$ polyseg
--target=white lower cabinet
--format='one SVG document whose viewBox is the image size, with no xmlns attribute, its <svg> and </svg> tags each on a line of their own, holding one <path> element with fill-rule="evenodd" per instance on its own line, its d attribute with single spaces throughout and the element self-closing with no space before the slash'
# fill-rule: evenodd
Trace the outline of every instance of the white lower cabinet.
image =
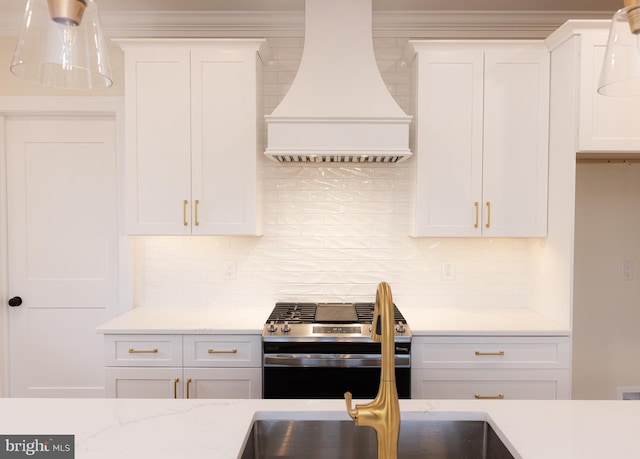
<svg viewBox="0 0 640 459">
<path fill-rule="evenodd" d="M 565 336 L 551 337 L 532 336 L 526 337 L 444 337 L 414 337 L 412 344 L 412 398 L 423 399 L 570 399 L 570 338 Z"/>
<path fill-rule="evenodd" d="M 105 335 L 105 396 L 116 398 L 235 398 L 239 399 L 262 398 L 262 383 L 260 335 Z"/>
</svg>

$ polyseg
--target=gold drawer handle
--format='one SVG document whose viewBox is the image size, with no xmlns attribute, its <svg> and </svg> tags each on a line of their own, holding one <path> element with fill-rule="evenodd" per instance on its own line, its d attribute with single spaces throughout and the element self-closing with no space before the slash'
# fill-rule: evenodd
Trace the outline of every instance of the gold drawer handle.
<svg viewBox="0 0 640 459">
<path fill-rule="evenodd" d="M 476 393 L 475 395 L 475 399 L 504 399 L 504 394 L 501 393 L 496 395 L 481 395 Z"/>
<path fill-rule="evenodd" d="M 158 353 L 158 349 L 157 348 L 151 349 L 139 349 L 129 348 L 128 352 L 131 354 L 138 353 Z"/>
<path fill-rule="evenodd" d="M 479 202 L 477 201 L 474 202 L 475 213 L 475 217 L 474 228 L 478 228 L 479 222 Z"/>
<path fill-rule="evenodd" d="M 183 226 L 188 226 L 187 215 L 187 210 L 188 200 L 183 200 Z"/>
<path fill-rule="evenodd" d="M 227 350 L 218 350 L 210 348 L 208 350 L 209 355 L 210 354 L 235 354 L 239 351 L 235 348 L 234 348 Z"/>
<path fill-rule="evenodd" d="M 179 378 L 174 378 L 173 383 L 174 395 L 174 399 L 176 399 L 178 398 L 177 387 L 180 380 Z"/>
<path fill-rule="evenodd" d="M 487 352 L 476 350 L 475 353 L 476 356 L 504 356 L 505 354 L 506 353 L 502 350 L 493 352 Z"/>
<path fill-rule="evenodd" d="M 190 397 L 190 385 L 192 381 L 191 377 L 186 380 L 186 398 L 189 399 Z"/>
<path fill-rule="evenodd" d="M 200 202 L 199 200 L 195 200 L 195 206 L 194 204 L 195 214 L 195 219 L 194 217 L 195 226 L 199 226 L 200 224 L 198 217 L 198 207 Z"/>
<path fill-rule="evenodd" d="M 487 221 L 485 226 L 486 228 L 490 228 L 491 224 L 491 205 L 490 201 L 488 201 L 486 202 L 487 212 Z"/>
</svg>

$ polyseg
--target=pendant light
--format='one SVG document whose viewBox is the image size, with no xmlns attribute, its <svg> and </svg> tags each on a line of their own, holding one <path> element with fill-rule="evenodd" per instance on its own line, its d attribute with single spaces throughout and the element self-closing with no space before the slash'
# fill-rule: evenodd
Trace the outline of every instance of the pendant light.
<svg viewBox="0 0 640 459">
<path fill-rule="evenodd" d="M 610 96 L 640 96 L 640 0 L 624 0 L 624 7 L 616 12 L 613 16 L 603 65 L 598 86 L 598 92 L 603 95 Z"/>
<path fill-rule="evenodd" d="M 93 0 L 28 0 L 25 11 L 24 20 L 10 68 L 12 73 L 21 78 L 40 84 L 59 88 L 92 90 L 106 88 L 112 86 L 112 79 L 105 42 L 100 24 L 97 6 Z"/>
</svg>

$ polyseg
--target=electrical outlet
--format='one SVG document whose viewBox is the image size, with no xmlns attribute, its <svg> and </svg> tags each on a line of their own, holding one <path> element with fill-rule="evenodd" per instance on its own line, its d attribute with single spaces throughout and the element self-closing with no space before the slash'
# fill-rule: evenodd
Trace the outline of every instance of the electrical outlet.
<svg viewBox="0 0 640 459">
<path fill-rule="evenodd" d="M 234 260 L 228 260 L 224 262 L 224 279 L 227 280 L 235 280 L 237 276 L 237 268 L 236 261 Z"/>
<path fill-rule="evenodd" d="M 441 267 L 441 274 L 442 280 L 446 280 L 450 281 L 455 279 L 455 268 L 453 263 L 443 263 Z"/>
<path fill-rule="evenodd" d="M 621 280 L 624 281 L 633 281 L 634 279 L 634 262 L 632 261 L 623 261 L 621 264 Z"/>
</svg>

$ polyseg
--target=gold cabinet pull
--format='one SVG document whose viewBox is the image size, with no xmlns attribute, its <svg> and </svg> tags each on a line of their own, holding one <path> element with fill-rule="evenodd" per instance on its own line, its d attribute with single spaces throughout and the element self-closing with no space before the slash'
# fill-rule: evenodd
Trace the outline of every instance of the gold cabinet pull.
<svg viewBox="0 0 640 459">
<path fill-rule="evenodd" d="M 504 356 L 505 354 L 506 353 L 502 350 L 496 351 L 487 351 L 489 352 L 476 350 L 475 353 L 476 356 Z"/>
<path fill-rule="evenodd" d="M 194 222 L 195 226 L 199 226 L 198 213 L 199 200 L 195 200 L 195 206 L 194 204 L 195 209 L 194 216 Z"/>
<path fill-rule="evenodd" d="M 186 398 L 189 399 L 190 397 L 190 384 L 192 381 L 191 377 L 186 380 Z"/>
<path fill-rule="evenodd" d="M 496 395 L 483 395 L 475 393 L 475 399 L 504 399 L 504 394 L 501 393 Z"/>
<path fill-rule="evenodd" d="M 183 224 L 184 226 L 188 226 L 187 216 L 187 212 L 188 200 L 184 200 L 183 203 Z"/>
<path fill-rule="evenodd" d="M 209 354 L 235 354 L 239 351 L 235 348 L 234 348 L 226 350 L 222 349 L 223 350 L 218 350 L 211 348 L 209 348 L 208 351 Z"/>
<path fill-rule="evenodd" d="M 140 353 L 158 353 L 158 349 L 157 348 L 149 349 L 139 349 L 129 348 L 128 352 L 131 354 Z"/>
<path fill-rule="evenodd" d="M 175 378 L 173 382 L 174 394 L 174 399 L 177 399 L 177 388 L 179 380 L 179 378 Z"/>
<path fill-rule="evenodd" d="M 478 228 L 479 222 L 479 202 L 475 201 L 474 203 L 475 213 L 475 219 L 474 228 Z"/>
<path fill-rule="evenodd" d="M 488 201 L 486 202 L 487 212 L 487 217 L 486 228 L 490 228 L 491 220 L 491 205 L 490 201 Z"/>
</svg>

